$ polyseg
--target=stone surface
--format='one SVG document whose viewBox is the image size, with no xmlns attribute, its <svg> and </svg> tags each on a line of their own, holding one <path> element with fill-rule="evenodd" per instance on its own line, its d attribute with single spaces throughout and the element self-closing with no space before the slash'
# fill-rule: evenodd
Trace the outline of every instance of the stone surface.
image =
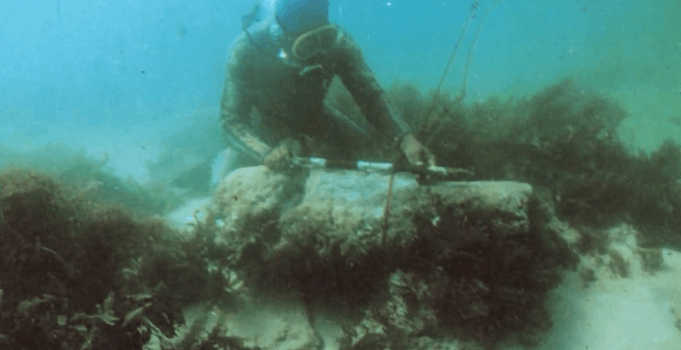
<svg viewBox="0 0 681 350">
<path fill-rule="evenodd" d="M 225 231 L 233 233 L 247 231 L 254 235 L 248 228 L 266 221 L 277 220 L 282 235 L 277 249 L 284 249 L 287 244 L 299 241 L 305 236 L 314 235 L 325 237 L 330 245 L 340 244 L 341 254 L 378 248 L 380 243 L 388 190 L 389 175 L 348 170 L 334 170 L 314 169 L 308 173 L 284 174 L 261 167 L 241 168 L 234 172 L 220 184 L 214 198 L 214 204 L 224 223 Z M 388 241 L 402 245 L 408 244 L 418 234 L 412 220 L 418 215 L 430 219 L 434 227 L 445 217 L 475 214 L 488 220 L 491 225 L 497 225 L 503 234 L 521 234 L 528 231 L 527 203 L 533 191 L 530 185 L 513 182 L 444 182 L 436 185 L 420 187 L 410 174 L 398 174 L 395 179 L 387 233 Z"/>
<path fill-rule="evenodd" d="M 247 226 L 266 220 L 278 217 L 282 211 L 296 203 L 302 195 L 305 179 L 302 174 L 289 175 L 272 171 L 263 166 L 238 169 L 233 172 L 219 184 L 214 197 L 214 204 L 219 217 L 221 213 L 227 231 L 231 232 L 243 230 Z"/>
<path fill-rule="evenodd" d="M 219 185 L 212 203 L 213 216 L 219 221 L 219 239 L 228 249 L 235 269 L 249 286 L 276 293 L 301 293 L 307 305 L 341 305 L 354 313 L 349 326 L 345 324 L 346 341 L 362 341 L 367 346 L 400 347 L 415 341 L 419 334 L 438 333 L 445 330 L 478 339 L 487 347 L 514 332 L 522 343 L 534 344 L 551 322 L 542 302 L 560 280 L 562 270 L 576 262 L 564 239 L 548 224 L 551 214 L 536 215 L 541 209 L 530 185 L 514 182 L 443 182 L 420 186 L 412 175 L 399 173 L 395 176 L 387 223 L 385 219 L 389 175 L 349 170 L 299 169 L 286 173 L 275 172 L 261 166 L 236 170 Z M 377 331 L 366 331 L 369 324 Z"/>
</svg>

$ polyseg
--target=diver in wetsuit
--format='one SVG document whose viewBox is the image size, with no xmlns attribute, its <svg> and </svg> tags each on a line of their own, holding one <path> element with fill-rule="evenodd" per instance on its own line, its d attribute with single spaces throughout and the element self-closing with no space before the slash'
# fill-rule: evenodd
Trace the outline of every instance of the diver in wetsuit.
<svg viewBox="0 0 681 350">
<path fill-rule="evenodd" d="M 275 0 L 262 2 L 241 20 L 243 32 L 235 41 L 228 59 L 221 103 L 221 121 L 229 146 L 223 153 L 225 174 L 239 167 L 264 163 L 272 169 L 291 160 L 294 155 L 317 152 L 323 144 L 327 153 L 320 156 L 332 158 L 361 148 L 372 138 L 379 135 L 387 137 L 395 148 L 399 147 L 412 165 L 434 165 L 434 155 L 414 137 L 411 128 L 392 112 L 385 100 L 384 92 L 364 60 L 360 49 L 343 29 L 328 20 L 329 0 Z M 373 129 L 356 123 L 324 101 L 334 76 L 338 76 Z"/>
</svg>

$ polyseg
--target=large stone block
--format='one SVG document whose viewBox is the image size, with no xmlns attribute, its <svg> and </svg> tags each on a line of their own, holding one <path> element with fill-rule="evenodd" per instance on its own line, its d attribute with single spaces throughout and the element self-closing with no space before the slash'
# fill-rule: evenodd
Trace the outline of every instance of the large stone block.
<svg viewBox="0 0 681 350">
<path fill-rule="evenodd" d="M 391 330 L 396 334 L 415 334 L 434 328 L 453 328 L 478 338 L 499 339 L 510 333 L 524 333 L 529 344 L 538 330 L 545 330 L 550 321 L 542 302 L 549 291 L 559 283 L 561 270 L 575 262 L 574 256 L 561 236 L 547 224 L 547 213 L 536 214 L 542 210 L 530 184 L 498 181 L 461 182 L 443 182 L 420 186 L 413 175 L 400 173 L 395 175 L 390 206 L 386 212 L 389 175 L 350 170 L 300 169 L 288 174 L 274 172 L 264 167 L 238 169 L 221 183 L 213 200 L 214 211 L 220 223 L 220 239 L 229 248 L 233 263 L 247 284 L 271 291 L 300 293 L 306 301 L 339 303 L 355 310 L 382 300 L 363 315 L 366 322 L 383 324 L 385 342 L 390 339 Z"/>
<path fill-rule="evenodd" d="M 482 221 L 493 227 L 499 235 L 521 235 L 529 231 L 528 205 L 533 190 L 530 185 L 514 182 L 445 182 L 428 186 L 419 186 L 411 174 L 398 174 L 394 179 L 392 200 L 388 212 L 388 223 L 384 229 L 389 175 L 349 170 L 336 170 L 314 169 L 309 172 L 286 174 L 272 171 L 263 166 L 235 170 L 218 188 L 214 203 L 224 225 L 224 234 L 247 235 L 257 240 L 259 234 L 267 234 L 270 230 L 257 229 L 275 222 L 279 234 L 272 249 L 284 255 L 286 249 L 317 244 L 316 251 L 321 256 L 331 253 L 333 247 L 340 248 L 340 255 L 356 254 L 384 248 L 383 244 L 404 249 L 419 236 L 417 225 L 429 222 L 435 228 L 455 219 Z M 386 241 L 381 241 L 385 229 Z M 452 230 L 451 235 L 457 236 L 456 230 Z"/>
</svg>

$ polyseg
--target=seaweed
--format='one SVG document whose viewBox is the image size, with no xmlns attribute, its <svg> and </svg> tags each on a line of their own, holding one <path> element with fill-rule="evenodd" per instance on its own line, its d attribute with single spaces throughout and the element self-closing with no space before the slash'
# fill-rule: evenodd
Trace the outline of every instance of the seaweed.
<svg viewBox="0 0 681 350">
<path fill-rule="evenodd" d="M 22 152 L 14 151 L 0 146 L 0 168 L 32 169 L 53 176 L 61 185 L 85 200 L 91 200 L 99 202 L 117 203 L 125 206 L 136 212 L 144 214 L 161 214 L 171 207 L 180 203 L 180 198 L 165 185 L 161 186 L 156 182 L 143 186 L 131 178 L 122 179 L 114 175 L 109 166 L 109 156 L 106 152 L 97 158 L 87 156 L 85 150 L 70 147 L 60 144 L 49 144 L 34 150 Z"/>
<path fill-rule="evenodd" d="M 439 165 L 473 169 L 478 180 L 508 180 L 528 182 L 538 191 L 546 190 L 558 217 L 576 226 L 584 226 L 599 230 L 624 222 L 632 224 L 641 232 L 640 243 L 644 246 L 656 247 L 667 246 L 681 249 L 681 237 L 678 233 L 681 215 L 681 149 L 674 141 L 668 140 L 649 154 L 632 154 L 618 135 L 618 127 L 627 116 L 627 112 L 611 99 L 596 92 L 582 87 L 570 80 L 565 80 L 546 88 L 530 98 L 503 100 L 493 97 L 484 102 L 464 104 L 446 95 L 433 97 L 433 112 L 429 119 L 417 119 L 409 121 L 421 130 L 419 137 L 435 155 Z M 387 95 L 399 113 L 412 119 L 414 115 L 424 115 L 426 97 L 417 96 L 410 87 L 394 87 Z M 373 154 L 386 158 L 384 149 L 376 149 Z"/>
<path fill-rule="evenodd" d="M 0 341 L 4 347 L 15 349 L 141 349 L 154 337 L 172 338 L 184 322 L 181 309 L 190 303 L 203 298 L 212 298 L 229 302 L 234 289 L 224 288 L 219 292 L 209 286 L 216 283 L 221 287 L 233 285 L 235 280 L 221 270 L 219 274 L 209 272 L 209 257 L 202 252 L 192 255 L 198 242 L 209 244 L 198 235 L 184 237 L 167 226 L 160 219 L 140 217 L 120 206 L 86 200 L 48 175 L 26 170 L 14 169 L 0 172 L 0 331 Z M 214 343 L 216 348 L 237 349 L 226 345 L 218 347 L 217 337 L 200 342 L 204 347 Z M 188 282 L 194 290 L 207 291 L 202 293 L 191 291 Z"/>
<path fill-rule="evenodd" d="M 487 219 L 469 210 L 460 215 L 453 212 L 440 215 L 441 221 L 435 226 L 426 218 L 417 218 L 416 224 L 421 238 L 414 243 L 413 248 L 401 269 L 406 272 L 414 273 L 417 280 L 424 281 L 432 287 L 428 295 L 418 297 L 419 303 L 428 303 L 435 311 L 441 330 L 450 329 L 460 337 L 473 339 L 490 348 L 511 336 L 524 345 L 534 345 L 551 326 L 551 317 L 543 302 L 547 298 L 549 291 L 559 285 L 563 268 L 574 268 L 578 261 L 557 232 L 550 228 L 547 221 L 542 220 L 538 202 L 532 202 L 530 212 L 532 227 L 525 235 L 502 235 L 490 225 Z M 446 247 L 440 250 L 422 249 L 425 247 Z M 424 266 L 420 261 L 428 261 L 434 266 Z"/>
<path fill-rule="evenodd" d="M 681 248 L 681 182 L 681 148 L 671 140 L 649 154 L 631 154 L 617 135 L 617 127 L 627 114 L 614 101 L 566 81 L 547 88 L 531 98 L 505 101 L 497 99 L 465 105 L 443 93 L 432 101 L 432 118 L 422 119 L 429 100 L 411 86 L 396 86 L 385 96 L 413 127 L 425 131 L 419 136 L 435 155 L 441 165 L 474 169 L 477 180 L 512 180 L 528 182 L 540 195 L 531 207 L 533 227 L 527 237 L 501 237 L 472 212 L 465 221 L 455 215 L 440 215 L 444 222 L 437 227 L 458 227 L 455 242 L 425 242 L 451 236 L 430 224 L 431 217 L 416 222 L 422 240 L 413 243 L 407 256 L 386 257 L 383 252 L 370 252 L 366 266 L 347 266 L 337 254 L 339 247 L 328 247 L 327 270 L 310 264 L 308 269 L 284 271 L 286 266 L 305 266 L 306 253 L 301 251 L 300 260 L 248 271 L 249 261 L 267 253 L 266 242 L 249 242 L 238 255 L 233 248 L 246 233 L 233 236 L 233 240 L 216 245 L 217 221 L 211 215 L 188 234 L 176 232 L 159 219 L 143 216 L 167 208 L 168 201 L 158 201 L 157 194 L 106 174 L 98 162 L 51 172 L 61 178 L 26 170 L 1 171 L 0 175 L 0 346 L 15 349 L 141 349 L 153 339 L 174 339 L 178 342 L 161 341 L 162 349 L 244 349 L 241 340 L 224 336 L 225 330 L 218 326 L 208 333 L 202 332 L 204 322 L 198 320 L 184 336 L 176 332 L 185 322 L 181 310 L 188 305 L 207 300 L 224 309 L 237 304 L 242 286 L 235 268 L 250 282 L 260 282 L 275 288 L 296 289 L 306 295 L 324 295 L 330 301 L 360 308 L 383 296 L 389 274 L 398 268 L 434 287 L 426 294 L 408 289 L 403 296 L 410 307 L 424 302 L 437 311 L 436 318 L 460 336 L 477 339 L 491 347 L 511 337 L 524 344 L 535 344 L 551 324 L 543 303 L 549 292 L 560 281 L 559 266 L 572 267 L 576 263 L 561 239 L 545 224 L 554 214 L 578 227 L 581 234 L 572 249 L 583 254 L 607 254 L 607 237 L 602 229 L 624 220 L 639 230 L 639 243 L 645 247 L 644 268 L 652 272 L 661 269 L 660 247 Z M 356 344 L 359 349 L 409 341 L 405 336 L 373 336 Z M 332 86 L 329 99 L 342 110 L 354 117 L 351 98 Z M 389 159 L 394 151 L 378 142 L 365 151 L 368 158 Z M 629 272 L 618 253 L 611 253 L 613 272 L 624 277 Z M 585 285 L 594 279 L 593 269 L 581 271 Z M 137 198 L 125 207 L 118 204 L 124 196 Z M 262 228 L 275 231 L 279 223 L 274 220 Z M 346 287 L 365 281 L 360 290 Z M 428 247 L 447 247 L 438 252 Z M 434 260 L 436 267 L 423 265 Z"/>
<path fill-rule="evenodd" d="M 618 135 L 618 128 L 628 113 L 608 97 L 566 80 L 546 88 L 530 98 L 503 100 L 491 97 L 488 101 L 466 104 L 448 95 L 421 96 L 414 87 L 396 85 L 387 93 L 387 98 L 400 114 L 421 133 L 417 136 L 435 154 L 439 165 L 472 169 L 476 180 L 508 180 L 525 182 L 533 185 L 536 195 L 534 218 L 538 225 L 526 242 L 500 241 L 481 220 L 477 225 L 470 222 L 460 228 L 458 241 L 444 244 L 451 247 L 449 255 L 439 256 L 442 273 L 429 277 L 430 268 L 421 264 L 432 261 L 432 242 L 415 242 L 411 255 L 404 258 L 410 265 L 400 267 L 418 274 L 426 281 L 442 280 L 439 291 L 430 301 L 442 311 L 438 317 L 456 330 L 459 335 L 484 340 L 489 347 L 510 337 L 527 344 L 537 343 L 550 324 L 550 317 L 542 305 L 549 291 L 556 286 L 560 278 L 550 266 L 576 264 L 574 256 L 551 256 L 552 252 L 574 251 L 582 254 L 607 255 L 609 238 L 605 229 L 622 222 L 630 224 L 639 232 L 638 241 L 643 252 L 652 252 L 644 257 L 644 269 L 653 272 L 660 269 L 659 248 L 666 247 L 681 249 L 681 236 L 677 228 L 681 225 L 681 148 L 671 139 L 649 154 L 630 152 Z M 554 215 L 578 229 L 580 236 L 569 249 L 557 249 L 558 245 L 567 244 L 543 224 Z M 626 278 L 629 269 L 616 252 L 610 252 L 610 266 L 615 274 Z M 373 158 L 391 159 L 391 154 L 380 144 L 366 153 Z M 592 271 L 581 271 L 585 286 L 595 279 Z M 418 226 L 429 231 L 429 219 L 425 218 Z M 437 237 L 437 231 L 425 234 Z"/>
</svg>

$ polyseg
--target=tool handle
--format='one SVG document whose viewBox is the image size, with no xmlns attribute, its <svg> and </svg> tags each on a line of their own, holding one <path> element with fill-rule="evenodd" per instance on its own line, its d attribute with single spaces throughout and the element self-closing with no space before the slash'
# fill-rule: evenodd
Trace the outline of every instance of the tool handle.
<svg viewBox="0 0 681 350">
<path fill-rule="evenodd" d="M 311 168 L 347 169 L 390 174 L 393 169 L 393 163 L 358 161 L 345 161 L 331 160 L 313 157 L 309 158 L 303 157 L 297 157 L 293 160 L 295 165 Z M 424 168 L 407 165 L 409 166 L 398 166 L 396 171 L 401 172 L 407 172 L 418 175 L 425 176 L 433 180 L 447 180 L 452 181 L 470 179 L 474 175 L 473 171 L 467 169 L 436 166 L 432 166 Z"/>
</svg>

